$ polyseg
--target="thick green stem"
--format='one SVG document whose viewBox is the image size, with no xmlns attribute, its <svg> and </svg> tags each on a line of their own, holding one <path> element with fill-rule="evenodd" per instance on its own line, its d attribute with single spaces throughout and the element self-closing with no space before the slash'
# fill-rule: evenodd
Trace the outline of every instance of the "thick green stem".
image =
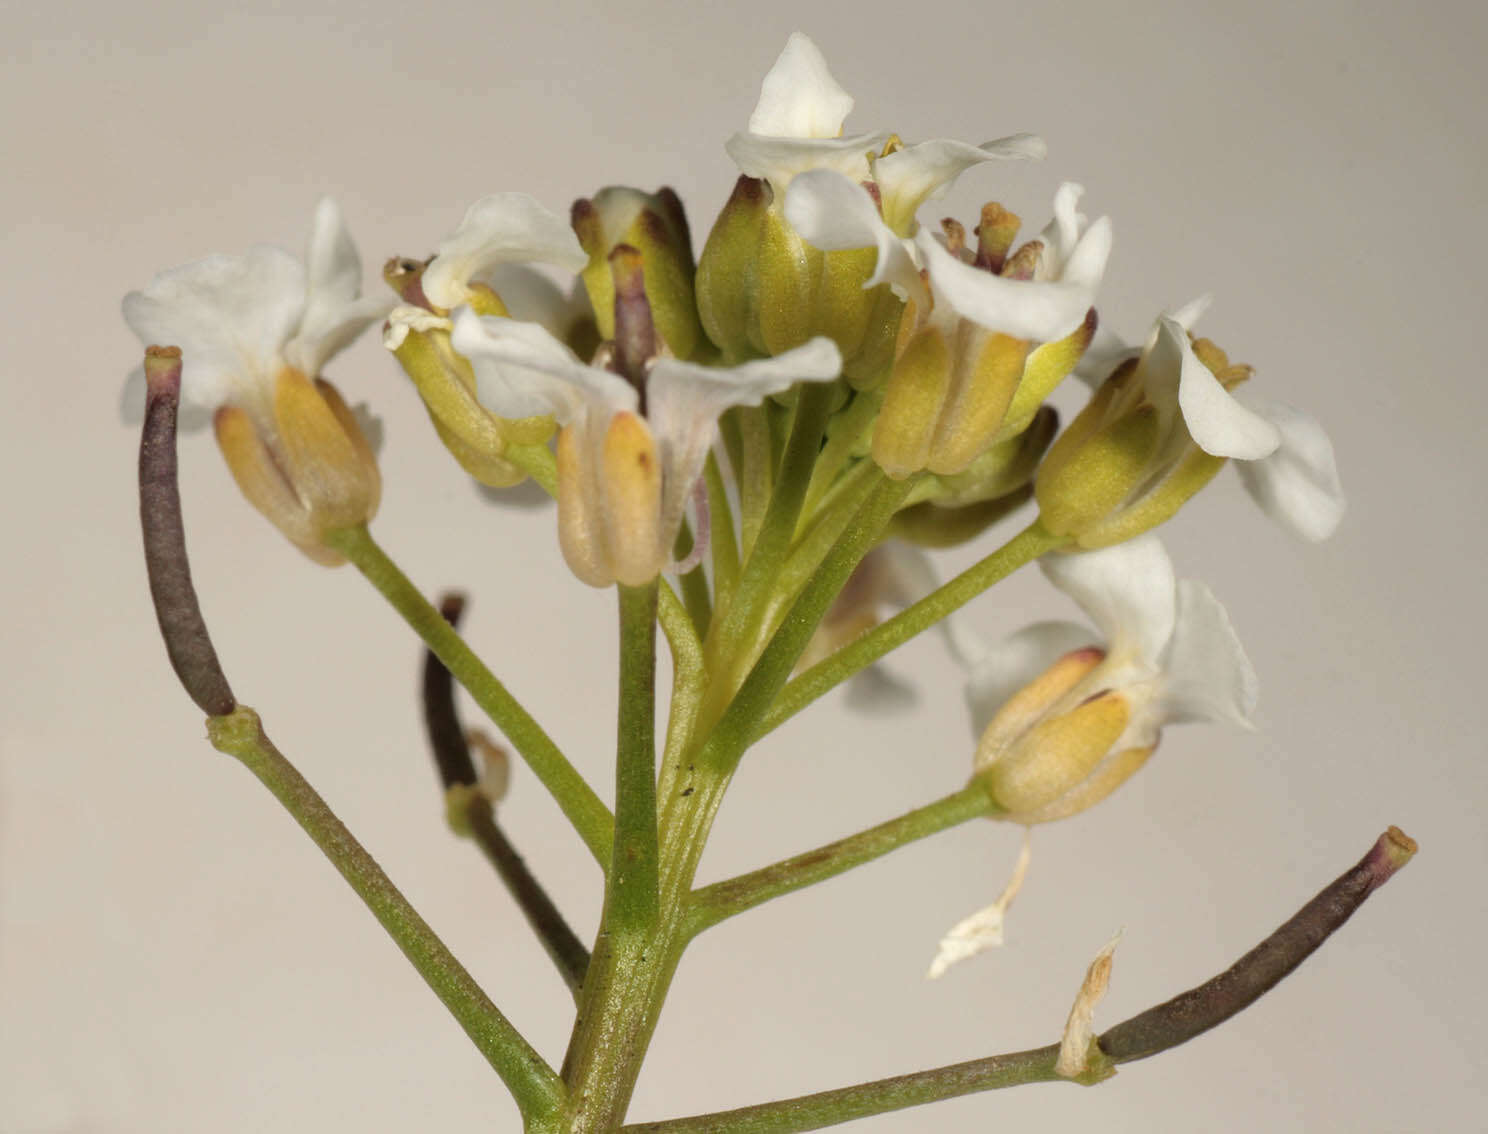
<svg viewBox="0 0 1488 1134">
<path fill-rule="evenodd" d="M 970 820 L 995 814 L 997 807 L 979 783 L 973 783 L 955 793 L 866 830 L 752 872 L 708 886 L 694 893 L 690 929 L 694 934 L 770 900 L 820 882 L 864 864 L 914 842 Z"/>
<path fill-rule="evenodd" d="M 608 809 L 553 741 L 373 539 L 364 526 L 327 533 L 324 541 L 351 561 L 401 615 L 497 725 L 559 805 L 601 866 L 609 867 L 613 821 Z"/>
<path fill-rule="evenodd" d="M 731 770 L 750 744 L 767 730 L 762 723 L 825 614 L 864 555 L 872 548 L 914 483 L 913 479 L 897 482 L 881 477 L 879 484 L 854 517 L 830 554 L 824 559 L 781 622 L 698 755 L 698 764 Z"/>
<path fill-rule="evenodd" d="M 763 736 L 856 673 L 940 621 L 1020 567 L 1063 545 L 1065 541 L 1046 532 L 1036 520 L 1018 535 L 943 586 L 806 671 L 786 686 L 765 716 L 758 736 Z"/>
<path fill-rule="evenodd" d="M 280 801 L 360 897 L 508 1086 L 526 1117 L 554 1114 L 564 1101 L 564 1089 L 557 1075 L 515 1029 L 314 789 L 266 737 L 256 712 L 240 705 L 230 715 L 208 718 L 208 732 L 214 747 L 239 759 Z"/>
<path fill-rule="evenodd" d="M 605 919 L 611 933 L 643 931 L 654 921 L 657 900 L 658 848 L 656 797 L 655 704 L 655 634 L 658 597 L 657 582 L 641 587 L 619 586 L 620 632 L 620 678 L 617 734 L 615 848 L 609 874 Z"/>
</svg>

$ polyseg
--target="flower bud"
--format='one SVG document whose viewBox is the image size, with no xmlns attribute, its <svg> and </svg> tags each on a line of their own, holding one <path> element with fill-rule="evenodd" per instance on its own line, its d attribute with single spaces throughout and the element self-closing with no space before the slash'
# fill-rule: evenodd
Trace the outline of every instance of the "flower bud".
<svg viewBox="0 0 1488 1134">
<path fill-rule="evenodd" d="M 703 326 L 728 361 L 778 355 L 819 335 L 833 339 L 844 359 L 843 374 L 858 389 L 874 385 L 883 377 L 892 355 L 903 305 L 886 285 L 863 290 L 873 272 L 877 253 L 872 247 L 825 252 L 805 242 L 785 218 L 780 204 L 767 181 L 741 176 L 708 237 L 698 264 L 697 303 Z"/>
<path fill-rule="evenodd" d="M 1164 522 L 1218 473 L 1226 458 L 1203 450 L 1193 439 L 1179 401 L 1179 375 L 1150 349 L 1140 358 L 1122 362 L 1053 445 L 1040 468 L 1036 492 L 1043 524 L 1054 534 L 1071 537 L 1078 548 L 1095 549 L 1126 541 Z M 1206 339 L 1192 343 L 1191 354 L 1226 392 L 1250 378 L 1250 367 L 1231 365 L 1223 352 Z M 1181 328 L 1163 333 L 1181 334 Z"/>
<path fill-rule="evenodd" d="M 614 311 L 615 295 L 609 257 L 617 246 L 628 245 L 640 253 L 646 293 L 655 326 L 673 357 L 693 359 L 705 344 L 694 295 L 695 268 L 689 227 L 680 198 L 669 187 L 650 194 L 628 187 L 606 187 L 590 199 L 580 199 L 572 206 L 571 223 L 590 262 L 580 273 L 595 313 L 600 340 L 615 339 Z"/>
<path fill-rule="evenodd" d="M 652 581 L 666 565 L 669 550 L 660 531 L 662 478 L 654 437 L 644 421 L 633 412 L 616 413 L 598 439 L 599 453 L 585 454 L 579 450 L 587 438 L 577 426 L 567 426 L 559 433 L 556 452 L 559 482 L 558 515 L 560 545 L 566 562 L 582 582 L 601 588 L 615 582 L 637 587 Z"/>
<path fill-rule="evenodd" d="M 1082 684 L 1106 658 L 1105 650 L 1090 646 L 1065 655 L 1006 702 L 985 729 L 978 746 L 974 771 L 1009 820 L 1029 825 L 1067 817 L 1088 808 L 1110 794 L 1145 762 L 1155 746 L 1123 746 L 1120 742 L 1133 718 L 1132 692 L 1107 688 L 1087 697 L 1080 697 Z"/>
<path fill-rule="evenodd" d="M 900 479 L 924 470 L 945 478 L 966 472 L 990 447 L 1025 433 L 1046 396 L 1071 372 L 1094 336 L 1096 321 L 1094 308 L 1088 310 L 1082 323 L 1060 339 L 1040 344 L 995 330 L 961 314 L 936 297 L 936 277 L 932 271 L 924 312 L 911 305 L 909 321 L 919 324 L 904 335 L 885 390 L 884 408 L 873 436 L 873 458 L 891 478 Z M 962 264 L 1009 279 L 1032 273 L 1042 246 L 1035 240 L 1009 259 L 1007 255 L 1020 219 L 994 202 L 984 206 L 975 256 L 965 246 L 965 231 L 955 220 L 945 220 L 946 248 L 959 271 Z"/>
<path fill-rule="evenodd" d="M 328 381 L 308 378 L 297 370 L 286 368 L 276 377 L 266 417 L 235 405 L 222 406 L 213 418 L 217 439 L 235 480 L 248 500 L 311 558 L 326 565 L 338 565 L 343 557 L 324 546 L 324 535 L 330 531 L 362 525 L 373 519 L 380 501 L 381 482 L 373 447 L 353 411 Z"/>
<path fill-rule="evenodd" d="M 390 314 L 384 333 L 384 345 L 392 352 L 417 389 L 439 437 L 464 470 L 481 484 L 499 488 L 519 484 L 528 474 L 503 457 L 510 445 L 544 444 L 557 428 L 550 417 L 507 419 L 491 414 L 476 400 L 474 375 L 469 363 L 451 348 L 449 319 L 426 308 L 420 280 L 424 264 L 394 258 L 384 268 L 384 278 L 407 302 Z M 471 285 L 472 307 L 480 314 L 506 315 L 505 304 L 485 285 Z"/>
</svg>

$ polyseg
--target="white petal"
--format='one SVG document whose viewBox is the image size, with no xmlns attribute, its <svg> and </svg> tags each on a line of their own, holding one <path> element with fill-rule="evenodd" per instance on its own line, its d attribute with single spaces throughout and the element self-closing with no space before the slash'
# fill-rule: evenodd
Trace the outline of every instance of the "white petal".
<svg viewBox="0 0 1488 1134">
<path fill-rule="evenodd" d="M 1094 299 L 1095 285 L 1089 282 L 1040 282 L 1006 279 L 960 261 L 938 243 L 927 230 L 921 229 L 914 242 L 930 274 L 930 285 L 938 303 L 947 303 L 957 314 L 985 328 L 1024 339 L 1047 343 L 1064 337 L 1081 325 Z"/>
<path fill-rule="evenodd" d="M 555 281 L 541 271 L 524 264 L 505 263 L 496 265 L 484 279 L 498 294 L 513 319 L 541 324 L 560 339 L 565 335 L 588 300 L 581 286 L 576 290 L 566 293 Z"/>
<path fill-rule="evenodd" d="M 211 409 L 232 401 L 253 404 L 267 396 L 268 386 L 282 363 L 282 349 L 302 318 L 305 302 L 305 270 L 298 260 L 280 249 L 259 245 L 240 257 L 213 256 L 161 273 L 143 290 L 129 293 L 123 300 L 123 318 L 145 345 L 179 346 L 183 352 L 182 404 Z"/>
<path fill-rule="evenodd" d="M 799 381 L 827 381 L 836 378 L 841 368 L 841 353 L 830 339 L 819 337 L 779 355 L 729 368 L 708 367 L 673 359 L 658 359 L 647 377 L 647 416 L 663 467 L 662 537 L 679 529 L 687 497 L 701 472 L 716 434 L 718 418 L 730 407 L 759 405 L 767 396 L 785 391 Z"/>
<path fill-rule="evenodd" d="M 1045 258 L 1061 266 L 1074 251 L 1084 226 L 1084 218 L 1078 211 L 1078 203 L 1085 191 L 1083 186 L 1073 182 L 1063 182 L 1056 191 L 1053 209 L 1053 218 L 1040 235 L 1045 247 Z"/>
<path fill-rule="evenodd" d="M 1191 332 L 1193 328 L 1211 306 L 1213 301 L 1213 294 L 1205 293 L 1170 311 L 1166 316 L 1177 323 L 1187 332 Z"/>
<path fill-rule="evenodd" d="M 1103 633 L 1112 655 L 1132 653 L 1148 664 L 1156 667 L 1173 633 L 1176 613 L 1176 582 L 1172 564 L 1159 538 L 1149 534 L 1098 551 L 1050 554 L 1039 559 L 1040 567 L 1055 586 L 1075 600 Z"/>
<path fill-rule="evenodd" d="M 1090 1046 L 1094 1039 L 1093 1021 L 1094 1011 L 1108 989 L 1112 965 L 1112 956 L 1122 934 L 1119 930 L 1099 952 L 1089 966 L 1066 1023 L 1055 1068 L 1057 1074 L 1067 1078 L 1077 1078 L 1086 1071 Z"/>
<path fill-rule="evenodd" d="M 955 926 L 941 939 L 937 953 L 927 973 L 927 979 L 938 979 L 954 965 L 989 948 L 1003 945 L 1006 912 L 1022 887 L 1031 858 L 1030 840 L 1026 828 L 1020 852 L 1011 877 L 1002 894 L 995 903 L 975 913 Z"/>
<path fill-rule="evenodd" d="M 922 281 L 908 245 L 885 224 L 869 193 L 858 184 L 836 173 L 824 169 L 803 173 L 792 182 L 785 198 L 785 216 L 803 240 L 823 250 L 834 251 L 876 246 L 878 254 L 874 272 L 864 286 L 870 287 L 887 282 L 923 305 L 925 300 Z"/>
<path fill-rule="evenodd" d="M 971 718 L 973 736 L 980 738 L 995 715 L 1010 698 L 1040 675 L 1064 655 L 1087 646 L 1103 644 L 1088 627 L 1070 622 L 1047 621 L 1031 624 L 985 650 L 974 664 L 964 690 L 964 694 Z"/>
<path fill-rule="evenodd" d="M 796 176 L 815 169 L 833 170 L 855 182 L 862 182 L 869 177 L 869 155 L 882 147 L 891 135 L 879 133 L 817 139 L 766 136 L 752 133 L 735 133 L 725 143 L 725 149 L 744 174 L 769 181 L 776 194 L 782 194 Z"/>
<path fill-rule="evenodd" d="M 1048 148 L 1041 138 L 1031 134 L 1018 134 L 976 145 L 948 139 L 936 139 L 906 147 L 875 161 L 872 168 L 873 179 L 879 187 L 885 219 L 897 231 L 907 233 L 919 208 L 925 201 L 943 194 L 960 174 L 978 164 L 1001 159 L 1043 159 Z"/>
<path fill-rule="evenodd" d="M 501 417 L 516 418 L 553 414 L 561 424 L 570 424 L 590 408 L 605 416 L 624 411 L 635 412 L 639 403 L 636 389 L 617 375 L 583 364 L 567 347 L 539 325 L 496 316 L 478 316 L 467 307 L 455 311 L 451 339 L 454 349 L 471 363 L 477 379 L 477 398 L 485 408 Z"/>
<path fill-rule="evenodd" d="M 1247 460 L 1255 460 L 1273 453 L 1281 443 L 1280 431 L 1264 418 L 1241 405 L 1224 387 L 1192 350 L 1187 331 L 1175 318 L 1162 316 L 1158 345 L 1164 355 L 1176 348 L 1179 361 L 1178 400 L 1186 427 L 1200 448 L 1211 455 Z"/>
<path fill-rule="evenodd" d="M 1242 399 L 1280 430 L 1281 442 L 1276 451 L 1265 458 L 1236 465 L 1246 488 L 1268 516 L 1294 535 L 1312 542 L 1330 537 L 1342 520 L 1346 505 L 1331 442 L 1321 425 L 1312 417 L 1292 407 L 1254 398 L 1242 390 Z"/>
<path fill-rule="evenodd" d="M 285 345 L 285 360 L 308 376 L 316 377 L 329 359 L 351 344 L 368 326 L 385 316 L 397 302 L 390 294 L 358 299 L 361 285 L 361 261 L 339 208 L 333 199 L 327 197 L 318 202 L 307 252 L 307 288 L 305 312 L 293 338 Z"/>
<path fill-rule="evenodd" d="M 855 102 L 830 74 L 825 59 L 813 41 L 801 32 L 793 32 L 781 54 L 763 80 L 760 97 L 749 121 L 748 131 L 757 135 L 799 138 L 830 138 L 838 135 Z"/>
<path fill-rule="evenodd" d="M 396 304 L 396 298 L 390 295 L 365 297 L 321 313 L 324 321 L 312 323 L 308 315 L 300 332 L 285 346 L 286 361 L 310 377 L 318 375 L 328 360 L 348 347 L 366 328 L 383 319 Z"/>
<path fill-rule="evenodd" d="M 453 309 L 468 298 L 468 284 L 481 279 L 499 263 L 546 262 L 577 273 L 589 262 L 566 220 L 549 211 L 525 193 L 497 193 L 481 199 L 470 207 L 457 229 L 438 246 L 435 257 L 425 270 L 421 280 L 425 295 L 437 306 Z"/>
<path fill-rule="evenodd" d="M 1223 606 L 1203 583 L 1185 579 L 1178 584 L 1177 615 L 1173 635 L 1162 661 L 1165 677 L 1161 711 L 1168 722 L 1216 721 L 1250 727 L 1258 693 L 1257 677 Z"/>
<path fill-rule="evenodd" d="M 341 210 L 333 198 L 324 197 L 317 204 L 307 249 L 307 322 L 319 306 L 337 307 L 357 298 L 361 288 L 362 264 Z"/>
</svg>

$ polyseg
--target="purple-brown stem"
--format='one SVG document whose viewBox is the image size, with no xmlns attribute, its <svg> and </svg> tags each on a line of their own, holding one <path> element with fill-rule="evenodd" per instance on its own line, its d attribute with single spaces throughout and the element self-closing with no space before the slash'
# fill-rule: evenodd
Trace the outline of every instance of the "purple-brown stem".
<svg viewBox="0 0 1488 1134">
<path fill-rule="evenodd" d="M 1098 1040 L 1101 1050 L 1116 1063 L 1144 1058 L 1183 1043 L 1229 1019 L 1251 1004 L 1291 973 L 1355 912 L 1369 896 L 1410 860 L 1418 845 L 1395 826 L 1388 829 L 1359 863 L 1339 877 L 1266 939 L 1222 974 L 1105 1032 Z"/>
<path fill-rule="evenodd" d="M 517 903 L 570 990 L 577 995 L 589 964 L 589 952 L 498 824 L 491 801 L 477 792 L 466 796 L 463 816 L 473 837 Z M 444 790 L 458 785 L 477 786 L 479 779 L 455 704 L 453 676 L 433 652 L 426 650 L 422 678 L 423 715 L 426 731 Z M 442 596 L 438 609 L 450 626 L 457 626 L 467 601 L 462 594 L 452 592 Z"/>
<path fill-rule="evenodd" d="M 212 645 L 191 580 L 179 493 L 176 437 L 182 363 L 179 348 L 150 346 L 145 353 L 147 396 L 139 459 L 140 514 L 149 585 L 159 627 L 173 668 L 191 699 L 211 717 L 223 716 L 232 712 L 237 705 Z"/>
</svg>

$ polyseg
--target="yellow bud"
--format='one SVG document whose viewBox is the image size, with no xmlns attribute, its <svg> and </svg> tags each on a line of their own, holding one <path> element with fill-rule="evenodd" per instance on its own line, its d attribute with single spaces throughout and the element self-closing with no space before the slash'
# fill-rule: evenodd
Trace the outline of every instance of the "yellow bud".
<svg viewBox="0 0 1488 1134">
<path fill-rule="evenodd" d="M 999 441 L 1023 432 L 1044 401 L 1073 370 L 1093 339 L 1097 325 L 1096 311 L 1092 308 L 1079 328 L 1063 339 L 1040 345 L 1028 355 L 1019 384 L 997 435 Z"/>
<path fill-rule="evenodd" d="M 633 413 L 617 413 L 597 440 L 580 426 L 565 427 L 559 434 L 556 455 L 558 482 L 558 516 L 560 545 L 566 561 L 580 581 L 601 588 L 616 582 L 637 587 L 653 580 L 664 568 L 669 551 L 660 540 L 661 473 L 654 440 L 646 423 Z"/>
<path fill-rule="evenodd" d="M 952 358 L 949 346 L 939 328 L 925 327 L 912 336 L 894 364 L 874 431 L 871 452 L 874 460 L 890 478 L 902 479 L 925 468 L 943 407 L 951 385 Z"/>
<path fill-rule="evenodd" d="M 1157 413 L 1150 407 L 1144 407 L 1101 428 L 1082 440 L 1079 417 L 1053 444 L 1039 472 L 1036 491 L 1042 522 L 1053 535 L 1074 536 L 1104 521 L 1130 498 L 1146 480 L 1163 438 Z"/>
<path fill-rule="evenodd" d="M 926 468 L 937 475 L 952 475 L 965 471 L 990 444 L 999 431 L 1020 382 L 1030 344 L 1002 333 L 988 333 L 963 320 L 958 327 L 958 350 L 952 380 L 953 396 L 942 409 Z"/>
<path fill-rule="evenodd" d="M 323 545 L 324 534 L 332 530 L 366 524 L 375 514 L 380 501 L 381 481 L 373 450 L 354 414 L 329 382 L 312 380 L 295 370 L 285 368 L 275 380 L 271 412 L 272 424 L 258 422 L 250 412 L 235 406 L 222 407 L 214 417 L 217 440 L 235 480 L 250 502 L 311 558 L 328 566 L 341 563 L 343 558 Z"/>
<path fill-rule="evenodd" d="M 983 775 L 994 800 L 1012 816 L 1026 815 L 1052 805 L 1085 781 L 1102 761 L 1125 728 L 1131 714 L 1125 699 L 1119 693 L 1107 692 L 1066 713 L 1035 725 L 1016 746 L 998 756 Z"/>
</svg>

